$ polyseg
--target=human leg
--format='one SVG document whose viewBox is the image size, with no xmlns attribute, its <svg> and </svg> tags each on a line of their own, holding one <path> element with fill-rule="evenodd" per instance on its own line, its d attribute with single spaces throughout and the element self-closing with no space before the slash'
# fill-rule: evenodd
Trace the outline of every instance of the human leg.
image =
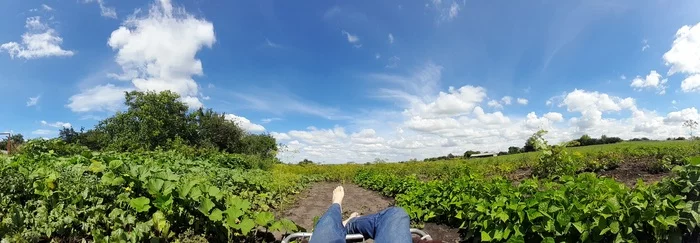
<svg viewBox="0 0 700 243">
<path fill-rule="evenodd" d="M 411 242 L 410 223 L 410 219 L 404 209 L 397 207 L 390 207 L 378 213 L 364 216 L 358 217 L 349 221 L 346 226 L 347 232 L 349 234 L 361 234 L 366 238 L 373 239 L 377 242 L 402 243 Z"/>
<path fill-rule="evenodd" d="M 339 204 L 333 203 L 324 214 L 318 221 L 315 227 L 311 238 L 310 243 L 320 243 L 331 242 L 344 243 L 346 236 L 347 232 L 342 223 L 341 208 Z"/>
<path fill-rule="evenodd" d="M 342 223 L 341 209 L 341 205 L 344 195 L 344 190 L 342 186 L 338 186 L 333 192 L 333 197 L 332 204 L 316 224 L 311 238 L 309 243 L 323 243 L 327 242 L 338 243 L 344 243 L 347 232 Z"/>
</svg>

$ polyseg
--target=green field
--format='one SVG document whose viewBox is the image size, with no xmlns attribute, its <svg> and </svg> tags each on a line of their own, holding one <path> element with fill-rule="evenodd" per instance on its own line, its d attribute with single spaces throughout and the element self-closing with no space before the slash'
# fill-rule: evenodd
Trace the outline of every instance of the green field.
<svg viewBox="0 0 700 243">
<path fill-rule="evenodd" d="M 700 159 L 694 158 L 700 150 L 700 143 L 689 141 L 635 142 L 551 150 L 486 158 L 458 159 L 428 162 L 413 162 L 331 165 L 287 165 L 253 156 L 213 152 L 185 153 L 175 150 L 155 152 L 96 152 L 54 141 L 34 141 L 24 146 L 21 154 L 0 157 L 0 235 L 9 242 L 84 239 L 97 242 L 122 241 L 139 242 L 149 240 L 168 241 L 261 242 L 260 234 L 268 231 L 293 232 L 298 228 L 292 221 L 275 217 L 275 213 L 294 200 L 294 195 L 316 181 L 336 181 L 356 184 L 396 199 L 396 204 L 406 209 L 417 228 L 427 221 L 462 229 L 464 240 L 526 242 L 540 241 L 559 242 L 667 241 L 697 239 L 700 199 Z M 612 171 L 628 163 L 641 163 L 667 178 L 657 183 L 629 187 L 612 179 L 599 177 L 586 171 Z M 533 173 L 544 164 L 564 170 L 544 170 L 551 175 L 531 179 L 532 173 L 513 181 L 509 175 L 524 171 Z"/>
</svg>

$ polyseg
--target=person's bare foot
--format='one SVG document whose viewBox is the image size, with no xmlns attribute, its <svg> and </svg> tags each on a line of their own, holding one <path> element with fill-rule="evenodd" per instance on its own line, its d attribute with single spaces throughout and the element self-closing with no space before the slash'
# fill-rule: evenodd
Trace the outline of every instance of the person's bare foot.
<svg viewBox="0 0 700 243">
<path fill-rule="evenodd" d="M 332 195 L 332 203 L 336 203 L 340 205 L 342 205 L 342 201 L 344 196 L 344 188 L 341 186 L 339 186 L 335 188 Z"/>
<path fill-rule="evenodd" d="M 357 212 L 353 212 L 349 217 L 349 218 L 344 221 L 343 222 L 343 226 L 346 226 L 348 222 L 352 219 L 360 216 L 361 215 Z"/>
</svg>

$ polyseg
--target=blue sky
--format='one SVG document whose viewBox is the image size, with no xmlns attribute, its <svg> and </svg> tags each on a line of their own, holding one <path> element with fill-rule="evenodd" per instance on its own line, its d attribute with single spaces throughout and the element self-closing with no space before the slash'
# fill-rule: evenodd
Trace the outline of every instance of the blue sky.
<svg viewBox="0 0 700 243">
<path fill-rule="evenodd" d="M 541 128 L 549 130 L 548 139 L 561 141 L 582 135 L 662 138 L 688 135 L 679 124 L 686 119 L 700 120 L 697 109 L 700 87 L 700 2 L 688 1 L 464 1 L 460 0 L 394 1 L 220 1 L 165 0 L 155 1 L 74 0 L 0 1 L 0 87 L 5 105 L 0 120 L 0 130 L 18 132 L 28 137 L 53 137 L 61 126 L 90 127 L 122 108 L 123 90 L 172 90 L 182 95 L 186 103 L 222 111 L 252 133 L 269 132 L 287 146 L 279 157 L 290 163 L 304 158 L 331 163 L 380 159 L 399 160 L 457 153 L 470 149 L 496 151 L 523 144 L 528 135 Z"/>
</svg>

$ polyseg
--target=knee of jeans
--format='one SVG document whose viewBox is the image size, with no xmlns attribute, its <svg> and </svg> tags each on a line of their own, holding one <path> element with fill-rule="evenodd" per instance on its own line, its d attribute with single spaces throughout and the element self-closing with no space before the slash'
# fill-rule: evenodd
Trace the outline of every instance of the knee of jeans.
<svg viewBox="0 0 700 243">
<path fill-rule="evenodd" d="M 391 217 L 402 218 L 409 218 L 408 214 L 406 212 L 403 208 L 399 207 L 391 207 L 387 209 L 386 214 L 393 216 Z"/>
</svg>

